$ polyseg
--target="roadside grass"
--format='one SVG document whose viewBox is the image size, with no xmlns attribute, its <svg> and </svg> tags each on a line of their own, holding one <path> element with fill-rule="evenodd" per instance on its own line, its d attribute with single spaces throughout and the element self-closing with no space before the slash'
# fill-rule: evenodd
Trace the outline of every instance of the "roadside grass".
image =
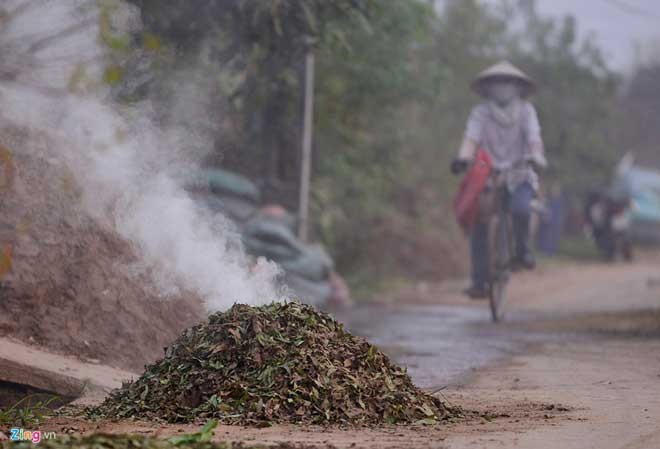
<svg viewBox="0 0 660 449">
<path fill-rule="evenodd" d="M 167 439 L 168 442 L 176 446 L 184 446 L 199 443 L 205 443 L 211 440 L 214 435 L 214 430 L 218 424 L 217 420 L 213 419 L 208 421 L 198 432 L 180 435 Z"/>
<path fill-rule="evenodd" d="M 570 236 L 562 239 L 558 248 L 557 256 L 561 258 L 582 261 L 591 261 L 593 262 L 602 260 L 602 259 L 594 243 L 589 239 L 582 236 Z"/>
<path fill-rule="evenodd" d="M 39 423 L 52 414 L 53 410 L 52 406 L 60 397 L 54 396 L 44 399 L 37 398 L 37 395 L 30 395 L 24 397 L 12 405 L 6 408 L 0 408 L 0 426 L 5 427 L 29 427 Z"/>
<path fill-rule="evenodd" d="M 353 298 L 358 302 L 367 302 L 376 300 L 381 297 L 390 295 L 394 292 L 398 291 L 407 286 L 414 284 L 413 280 L 407 278 L 401 274 L 392 273 L 391 275 L 385 276 L 381 274 L 375 274 L 367 268 L 361 270 L 357 270 L 347 276 L 347 283 L 349 284 Z"/>
<path fill-rule="evenodd" d="M 393 266 L 390 270 L 385 270 L 374 271 L 372 267 L 366 266 L 346 274 L 346 279 L 351 289 L 354 299 L 358 302 L 378 301 L 379 298 L 388 297 L 394 293 L 416 284 L 416 280 L 407 277 Z M 562 238 L 557 253 L 551 256 L 546 256 L 537 250 L 538 261 L 541 266 L 550 267 L 562 264 L 568 261 L 599 263 L 603 260 L 592 240 L 582 235 L 573 235 Z M 465 258 L 470 257 L 466 251 Z M 383 276 L 383 271 L 389 274 Z"/>
</svg>

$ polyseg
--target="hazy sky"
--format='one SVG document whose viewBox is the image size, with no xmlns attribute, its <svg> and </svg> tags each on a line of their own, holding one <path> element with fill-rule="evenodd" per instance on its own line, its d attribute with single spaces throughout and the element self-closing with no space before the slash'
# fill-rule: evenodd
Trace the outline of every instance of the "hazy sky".
<svg viewBox="0 0 660 449">
<path fill-rule="evenodd" d="M 660 0 L 537 0 L 539 10 L 543 13 L 553 15 L 560 15 L 571 14 L 576 17 L 582 34 L 589 33 L 594 33 L 614 69 L 624 70 L 635 61 L 635 43 L 648 45 L 651 41 L 660 41 Z M 493 2 L 498 0 L 482 0 L 488 2 Z"/>
<path fill-rule="evenodd" d="M 635 56 L 635 44 L 647 45 L 651 42 L 660 40 L 660 0 L 539 0 L 539 7 L 542 11 L 552 14 L 570 13 L 575 15 L 583 32 L 594 32 L 598 40 L 611 59 L 612 65 L 619 69 L 624 68 L 634 62 Z"/>
</svg>

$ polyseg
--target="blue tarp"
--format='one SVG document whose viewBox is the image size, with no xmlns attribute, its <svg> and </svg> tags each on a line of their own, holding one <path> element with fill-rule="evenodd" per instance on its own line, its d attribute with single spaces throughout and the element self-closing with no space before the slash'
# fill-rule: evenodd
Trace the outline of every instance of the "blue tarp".
<svg viewBox="0 0 660 449">
<path fill-rule="evenodd" d="M 615 183 L 615 189 L 619 189 L 623 188 L 631 198 L 633 202 L 633 222 L 651 222 L 660 224 L 660 172 L 653 170 L 636 167 L 632 167 L 617 179 Z"/>
<path fill-rule="evenodd" d="M 228 195 L 246 199 L 258 204 L 261 197 L 259 189 L 253 182 L 241 175 L 218 168 L 205 169 L 205 175 L 208 180 L 210 190 L 214 193 L 222 195 Z"/>
</svg>

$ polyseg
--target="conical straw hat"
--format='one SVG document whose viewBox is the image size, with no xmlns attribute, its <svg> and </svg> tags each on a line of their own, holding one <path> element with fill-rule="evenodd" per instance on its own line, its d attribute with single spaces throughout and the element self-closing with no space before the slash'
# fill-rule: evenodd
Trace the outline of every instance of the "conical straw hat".
<svg viewBox="0 0 660 449">
<path fill-rule="evenodd" d="M 475 79 L 472 84 L 472 89 L 478 94 L 485 97 L 484 85 L 487 80 L 497 77 L 513 78 L 519 81 L 523 87 L 522 93 L 523 97 L 527 97 L 533 94 L 536 90 L 536 86 L 533 80 L 523 72 L 512 64 L 507 61 L 501 61 L 480 73 Z"/>
</svg>

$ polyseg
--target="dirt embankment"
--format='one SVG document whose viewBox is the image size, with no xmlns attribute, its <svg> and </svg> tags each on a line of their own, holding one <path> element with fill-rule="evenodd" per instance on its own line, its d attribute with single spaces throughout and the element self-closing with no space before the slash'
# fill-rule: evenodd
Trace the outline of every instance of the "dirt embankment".
<svg viewBox="0 0 660 449">
<path fill-rule="evenodd" d="M 137 261 L 132 247 L 109 230 L 99 225 L 80 210 L 79 194 L 72 176 L 65 167 L 41 155 L 24 151 L 14 138 L 14 142 L 1 141 L 10 151 L 14 174 L 13 181 L 0 192 L 0 242 L 5 262 L 11 261 L 11 270 L 2 277 L 0 288 L 0 336 L 7 336 L 44 346 L 57 351 L 99 361 L 113 366 L 138 370 L 147 362 L 151 362 L 162 355 L 162 348 L 169 343 L 185 328 L 199 321 L 203 314 L 200 302 L 194 299 L 160 298 L 147 275 L 131 273 L 129 266 Z"/>
</svg>

